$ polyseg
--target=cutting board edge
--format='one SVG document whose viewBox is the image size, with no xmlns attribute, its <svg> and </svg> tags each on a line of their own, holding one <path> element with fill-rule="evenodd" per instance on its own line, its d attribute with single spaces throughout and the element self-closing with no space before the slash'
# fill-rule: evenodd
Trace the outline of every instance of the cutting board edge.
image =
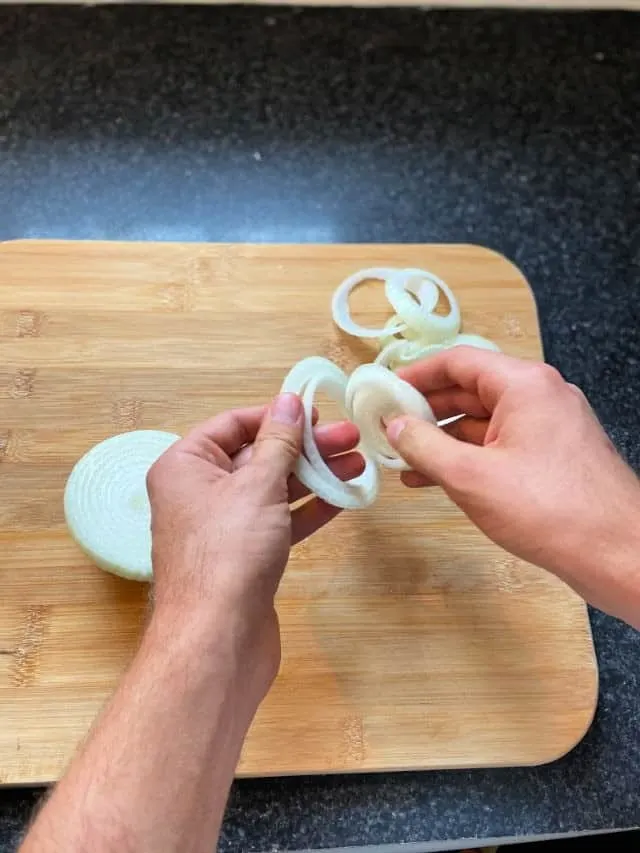
<svg viewBox="0 0 640 853">
<path fill-rule="evenodd" d="M 223 248 L 242 246 L 248 249 L 277 251 L 282 248 L 294 246 L 330 249 L 337 246 L 344 248 L 383 250 L 404 245 L 409 249 L 427 246 L 434 249 L 454 248 L 458 250 L 468 251 L 473 254 L 480 252 L 498 259 L 513 271 L 526 287 L 535 316 L 540 355 L 544 360 L 544 347 L 542 338 L 538 306 L 534 291 L 524 271 L 505 254 L 497 249 L 479 243 L 465 242 L 440 242 L 434 243 L 408 242 L 389 242 L 307 243 L 261 242 L 199 241 L 188 242 L 180 241 L 112 240 L 17 238 L 12 238 L 0 241 L 0 252 L 9 251 L 16 246 L 61 246 L 73 244 L 86 248 L 91 246 L 104 247 L 117 245 L 132 248 L 162 247 L 168 250 L 186 246 L 195 249 L 218 247 Z"/>
<path fill-rule="evenodd" d="M 423 766 L 418 763 L 413 765 L 357 766 L 335 769 L 329 767 L 320 770 L 311 767 L 294 770 L 269 772 L 265 771 L 255 772 L 238 770 L 235 775 L 235 779 L 260 779 L 295 778 L 328 775 L 344 775 L 396 773 L 429 772 L 464 770 L 482 770 L 516 768 L 535 768 L 555 763 L 571 753 L 584 739 L 592 727 L 599 704 L 599 691 L 600 675 L 591 623 L 589 618 L 587 606 L 583 602 L 582 607 L 584 614 L 588 637 L 590 641 L 591 663 L 589 674 L 591 678 L 591 695 L 589 705 L 585 708 L 582 729 L 567 742 L 559 745 L 555 742 L 550 744 L 549 753 L 533 761 L 503 761 L 474 763 L 469 761 L 432 763 L 428 766 Z M 63 775 L 64 767 L 58 776 L 46 774 L 40 776 L 30 775 L 28 781 L 19 776 L 7 778 L 0 783 L 0 788 L 46 786 L 55 785 Z"/>
</svg>

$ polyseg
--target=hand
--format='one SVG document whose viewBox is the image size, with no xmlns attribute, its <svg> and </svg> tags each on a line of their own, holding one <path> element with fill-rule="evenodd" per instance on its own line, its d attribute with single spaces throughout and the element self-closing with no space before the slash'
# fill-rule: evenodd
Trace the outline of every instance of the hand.
<svg viewBox="0 0 640 853">
<path fill-rule="evenodd" d="M 210 625 L 232 634 L 245 671 L 255 668 L 259 691 L 266 692 L 279 667 L 280 643 L 274 599 L 292 545 L 306 538 L 338 514 L 339 510 L 314 497 L 292 510 L 289 506 L 310 494 L 291 474 L 301 448 L 303 415 L 300 398 L 286 393 L 277 398 L 269 409 L 265 406 L 226 412 L 195 428 L 161 457 L 148 474 L 148 488 L 152 511 L 153 560 L 156 610 L 160 615 L 179 614 L 178 618 L 193 619 L 202 612 Z M 337 475 L 347 480 L 363 472 L 363 458 L 353 450 L 360 438 L 356 426 L 345 422 L 316 428 L 316 440 L 325 459 L 342 453 L 329 463 Z"/>
<path fill-rule="evenodd" d="M 463 413 L 465 417 L 441 429 L 411 418 L 398 418 L 388 425 L 388 439 L 414 470 L 401 475 L 407 487 L 440 485 L 450 497 L 487 536 L 513 554 L 556 573 L 593 604 L 640 626 L 640 502 L 640 487 L 636 475 L 618 455 L 580 389 L 567 383 L 553 367 L 467 347 L 456 347 L 398 372 L 400 376 L 426 395 L 439 421 Z"/>
</svg>

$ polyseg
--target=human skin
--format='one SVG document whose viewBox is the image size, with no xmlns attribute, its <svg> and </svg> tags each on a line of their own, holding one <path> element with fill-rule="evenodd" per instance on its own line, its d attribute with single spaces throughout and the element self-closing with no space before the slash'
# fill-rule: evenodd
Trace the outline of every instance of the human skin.
<svg viewBox="0 0 640 853">
<path fill-rule="evenodd" d="M 463 413 L 465 417 L 442 429 L 412 418 L 399 418 L 388 424 L 388 440 L 414 470 L 401 475 L 407 487 L 439 486 L 489 538 L 508 551 L 559 576 L 591 604 L 640 628 L 640 486 L 637 476 L 616 451 L 582 392 L 551 366 L 467 347 L 456 347 L 397 372 L 426 396 L 439 419 Z"/>
<path fill-rule="evenodd" d="M 225 413 L 198 427 L 168 450 L 150 472 L 155 606 L 137 655 L 64 776 L 37 817 L 21 849 L 22 853 L 202 853 L 214 850 L 228 794 L 248 726 L 277 673 L 280 659 L 280 637 L 274 599 L 292 545 L 310 535 L 339 512 L 311 495 L 302 506 L 290 507 L 308 494 L 292 474 L 302 441 L 302 412 L 299 398 L 286 394 L 270 406 Z M 639 542 L 640 490 L 636 476 L 616 452 L 582 393 L 549 366 L 460 346 L 401 371 L 401 375 L 424 394 L 439 419 L 465 415 L 444 429 L 404 416 L 387 425 L 388 438 L 413 469 L 401 475 L 408 488 L 440 486 L 484 533 L 505 549 L 558 575 L 590 602 L 640 628 Z M 316 431 L 319 448 L 337 474 L 347 480 L 363 470 L 355 425 L 342 423 Z"/>
</svg>

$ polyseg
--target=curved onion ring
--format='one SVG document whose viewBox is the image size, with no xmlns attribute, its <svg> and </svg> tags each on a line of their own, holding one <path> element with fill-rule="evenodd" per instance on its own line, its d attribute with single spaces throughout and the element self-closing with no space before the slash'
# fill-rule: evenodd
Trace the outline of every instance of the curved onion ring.
<svg viewBox="0 0 640 853">
<path fill-rule="evenodd" d="M 398 367 L 408 365 L 436 354 L 446 349 L 464 345 L 496 352 L 500 352 L 500 348 L 493 342 L 480 336 L 471 334 L 461 334 L 452 340 L 437 344 L 423 344 L 419 341 L 395 339 L 381 350 L 374 363 L 394 369 Z"/>
<path fill-rule="evenodd" d="M 394 315 L 386 322 L 384 335 L 380 336 L 379 341 L 380 347 L 384 348 L 392 343 L 400 341 L 413 341 L 420 338 L 420 333 L 408 327 L 403 331 L 398 333 L 390 334 L 386 331 L 388 328 L 401 322 L 398 315 Z M 437 295 L 437 288 L 436 290 L 436 297 Z"/>
<path fill-rule="evenodd" d="M 377 338 L 385 335 L 389 336 L 407 330 L 407 323 L 401 317 L 393 324 L 386 323 L 384 328 L 363 327 L 352 320 L 349 310 L 349 298 L 352 290 L 365 281 L 375 279 L 383 281 L 386 287 L 387 282 L 401 271 L 394 268 L 371 268 L 359 271 L 343 281 L 333 294 L 331 306 L 333 319 L 337 326 L 347 333 L 360 338 Z M 437 304 L 439 295 L 437 284 L 427 272 L 422 278 L 416 277 L 407 280 L 403 288 L 413 294 L 415 299 L 405 293 L 405 297 L 410 300 L 415 310 L 427 316 L 431 315 Z"/>
<path fill-rule="evenodd" d="M 405 414 L 436 424 L 436 419 L 426 399 L 412 386 L 384 367 L 374 364 L 363 364 L 354 371 L 348 381 L 346 392 L 346 407 L 350 414 L 350 418 L 360 429 L 362 446 L 378 465 L 397 470 L 408 470 L 410 466 L 400 457 L 388 442 L 384 424 L 395 417 Z"/>
<path fill-rule="evenodd" d="M 64 493 L 64 514 L 70 533 L 82 550 L 102 569 L 129 579 L 147 581 L 152 578 L 150 516 L 150 508 L 146 487 L 146 476 L 153 463 L 180 437 L 174 434 L 151 430 L 138 430 L 113 436 L 92 447 L 75 465 L 67 482 Z"/>
<path fill-rule="evenodd" d="M 281 391 L 296 393 L 302 396 L 305 418 L 303 446 L 305 455 L 298 458 L 295 475 L 308 488 L 328 503 L 347 509 L 363 508 L 370 505 L 377 497 L 379 486 L 379 466 L 402 470 L 409 468 L 387 441 L 383 421 L 401 414 L 409 414 L 436 423 L 433 413 L 427 402 L 418 391 L 386 368 L 373 364 L 363 365 L 355 370 L 349 379 L 333 362 L 320 357 L 310 357 L 296 364 L 284 380 Z M 360 449 L 365 461 L 365 471 L 358 477 L 345 483 L 335 476 L 319 453 L 312 430 L 312 413 L 314 396 L 321 389 L 340 406 L 346 417 L 359 427 L 361 436 Z"/>
<path fill-rule="evenodd" d="M 314 439 L 312 427 L 312 411 L 314 394 L 321 388 L 338 404 L 348 418 L 345 403 L 347 376 L 333 362 L 320 357 L 309 357 L 294 366 L 283 382 L 281 390 L 302 395 L 305 417 L 303 445 L 306 456 L 300 455 L 296 467 L 296 476 L 309 489 L 328 503 L 346 509 L 364 508 L 372 503 L 377 496 L 379 484 L 379 474 L 376 464 L 363 453 L 366 470 L 358 477 L 345 483 L 334 475 L 321 457 Z"/>
<path fill-rule="evenodd" d="M 385 281 L 385 293 L 395 312 L 404 323 L 431 343 L 439 343 L 456 336 L 460 330 L 461 320 L 459 305 L 452 291 L 446 283 L 431 273 L 417 269 L 399 270 Z M 449 312 L 445 317 L 432 312 L 426 313 L 410 295 L 419 282 L 429 281 L 445 294 L 449 303 Z"/>
</svg>

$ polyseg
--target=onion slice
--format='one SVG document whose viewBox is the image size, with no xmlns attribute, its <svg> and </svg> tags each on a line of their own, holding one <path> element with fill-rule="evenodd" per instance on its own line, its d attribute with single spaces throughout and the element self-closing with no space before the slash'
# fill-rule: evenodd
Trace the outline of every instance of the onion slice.
<svg viewBox="0 0 640 853">
<path fill-rule="evenodd" d="M 435 424 L 436 419 L 426 399 L 412 386 L 381 365 L 365 364 L 357 368 L 349 379 L 346 392 L 346 406 L 352 420 L 360 429 L 362 446 L 366 452 L 378 465 L 397 470 L 408 470 L 410 466 L 398 455 L 387 440 L 385 424 L 393 418 L 404 414 L 413 416 Z"/>
<path fill-rule="evenodd" d="M 365 469 L 360 476 L 346 482 L 342 481 L 330 470 L 318 451 L 312 428 L 312 412 L 314 396 L 321 389 L 337 402 L 345 416 L 349 417 L 345 404 L 347 375 L 330 360 L 319 357 L 309 357 L 296 364 L 285 378 L 280 391 L 299 394 L 302 398 L 305 415 L 303 446 L 305 455 L 298 456 L 295 472 L 297 477 L 309 489 L 326 502 L 344 509 L 355 509 L 367 507 L 376 500 L 379 486 L 379 474 L 376 464 L 364 453 Z"/>
<path fill-rule="evenodd" d="M 333 294 L 331 306 L 334 323 L 345 332 L 359 338 L 372 338 L 387 337 L 407 330 L 407 324 L 401 317 L 386 323 L 383 328 L 364 327 L 352 320 L 349 309 L 349 298 L 351 293 L 359 284 L 369 280 L 382 280 L 385 284 L 401 271 L 394 268 L 370 268 L 356 272 L 341 283 Z M 406 281 L 402 286 L 414 296 L 404 294 L 418 312 L 428 316 L 435 310 L 439 296 L 437 283 L 428 273 L 424 273 L 424 277 L 406 277 Z"/>
<path fill-rule="evenodd" d="M 419 332 L 421 337 L 426 338 L 425 342 L 438 343 L 454 337 L 460 330 L 461 318 L 459 305 L 453 293 L 447 284 L 432 273 L 418 269 L 404 269 L 387 278 L 385 284 L 385 293 L 396 314 L 411 330 Z M 449 303 L 449 312 L 445 317 L 431 311 L 426 313 L 410 294 L 426 282 L 429 282 L 445 294 Z"/>
<path fill-rule="evenodd" d="M 420 341 L 394 339 L 384 347 L 375 359 L 375 363 L 393 369 L 403 366 L 407 366 L 416 362 L 432 356 L 444 350 L 464 345 L 496 352 L 500 352 L 500 348 L 493 342 L 480 336 L 471 334 L 461 334 L 452 340 L 436 344 L 425 344 Z"/>
<path fill-rule="evenodd" d="M 68 479 L 64 494 L 64 514 L 70 533 L 82 550 L 102 569 L 129 579 L 148 581 L 152 576 L 150 518 L 150 506 L 146 488 L 146 475 L 153 464 L 180 436 L 169 433 L 151 430 L 140 430 L 115 435 L 91 448 L 75 465 Z"/>
<path fill-rule="evenodd" d="M 428 403 L 417 390 L 384 367 L 372 363 L 359 366 L 349 377 L 331 361 L 320 357 L 309 357 L 295 365 L 284 380 L 280 391 L 300 394 L 302 398 L 305 416 L 303 447 L 305 455 L 298 458 L 295 473 L 299 480 L 319 497 L 335 506 L 347 509 L 365 508 L 376 499 L 379 488 L 379 466 L 405 471 L 409 466 L 398 456 L 386 438 L 385 421 L 402 414 L 410 414 L 435 424 L 436 420 Z M 337 403 L 346 417 L 359 427 L 361 440 L 360 448 L 365 461 L 365 472 L 347 483 L 339 480 L 329 468 L 319 452 L 313 435 L 312 416 L 314 397 L 318 391 L 324 391 Z"/>
<path fill-rule="evenodd" d="M 406 328 L 406 324 L 402 321 L 386 330 L 377 328 L 363 327 L 352 320 L 349 309 L 349 298 L 353 289 L 363 282 L 369 280 L 380 280 L 384 282 L 398 270 L 390 268 L 372 268 L 359 271 L 350 276 L 341 283 L 333 294 L 331 306 L 333 319 L 336 325 L 345 332 L 359 338 L 375 338 L 385 333 L 392 334 Z"/>
</svg>

